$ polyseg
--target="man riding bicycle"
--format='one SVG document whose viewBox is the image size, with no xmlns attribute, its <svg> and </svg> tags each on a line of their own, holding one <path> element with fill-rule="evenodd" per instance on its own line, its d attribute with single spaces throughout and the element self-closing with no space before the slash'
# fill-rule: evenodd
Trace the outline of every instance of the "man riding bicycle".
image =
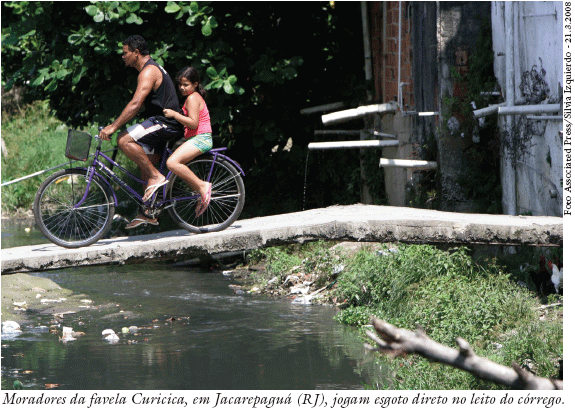
<svg viewBox="0 0 575 410">
<path fill-rule="evenodd" d="M 175 86 L 167 72 L 150 57 L 148 47 L 144 38 L 138 35 L 134 35 L 127 38 L 123 43 L 123 53 L 122 57 L 126 66 L 135 68 L 139 71 L 137 87 L 135 93 L 118 118 L 111 124 L 101 130 L 98 136 L 104 140 L 110 140 L 113 133 L 123 126 L 136 116 L 141 109 L 145 107 L 144 114 L 147 119 L 140 123 L 132 126 L 121 132 L 118 137 L 118 146 L 126 155 L 131 160 L 136 163 L 140 170 L 142 178 L 146 183 L 144 198 L 144 202 L 150 200 L 155 192 L 167 182 L 163 174 L 154 166 L 167 142 L 179 139 L 183 136 L 183 126 L 173 118 L 164 117 L 164 109 L 169 109 L 180 112 L 180 108 Z M 129 224 L 127 228 L 139 226 L 142 222 L 158 225 L 156 220 L 140 215 L 131 222 L 140 222 L 133 224 Z"/>
</svg>

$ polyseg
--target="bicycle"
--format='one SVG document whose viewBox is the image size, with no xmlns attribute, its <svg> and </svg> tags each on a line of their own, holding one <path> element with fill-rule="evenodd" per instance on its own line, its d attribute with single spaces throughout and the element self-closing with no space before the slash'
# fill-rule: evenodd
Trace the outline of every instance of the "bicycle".
<svg viewBox="0 0 575 410">
<path fill-rule="evenodd" d="M 134 200 L 148 217 L 154 218 L 165 209 L 180 228 L 196 234 L 220 231 L 227 228 L 239 217 L 245 201 L 244 172 L 238 163 L 222 153 L 226 148 L 215 148 L 193 159 L 187 166 L 200 178 L 212 183 L 212 197 L 207 210 L 198 217 L 194 211 L 201 196 L 170 170 L 166 175 L 168 182 L 147 201 L 111 169 L 115 166 L 131 179 L 141 184 L 146 183 L 101 151 L 102 140 L 98 136 L 69 129 L 65 156 L 74 160 L 88 161 L 91 142 L 96 139 L 97 144 L 92 160 L 88 167 L 67 168 L 54 173 L 43 182 L 36 193 L 33 208 L 35 220 L 40 230 L 51 242 L 66 248 L 77 248 L 90 245 L 104 237 L 111 227 L 118 201 L 112 184 L 118 186 Z M 164 174 L 167 159 L 173 152 L 167 145 L 163 152 L 159 170 Z M 112 167 L 107 166 L 102 160 L 107 161 Z"/>
</svg>

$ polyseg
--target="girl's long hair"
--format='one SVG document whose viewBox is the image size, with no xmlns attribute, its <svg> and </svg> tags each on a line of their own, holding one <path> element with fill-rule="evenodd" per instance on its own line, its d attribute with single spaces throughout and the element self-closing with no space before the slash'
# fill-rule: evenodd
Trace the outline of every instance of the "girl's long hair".
<svg viewBox="0 0 575 410">
<path fill-rule="evenodd" d="M 176 81 L 179 82 L 181 78 L 185 78 L 193 84 L 197 82 L 198 86 L 196 90 L 205 100 L 207 93 L 200 81 L 200 75 L 197 69 L 193 67 L 189 66 L 182 69 L 177 73 L 176 77 Z"/>
</svg>

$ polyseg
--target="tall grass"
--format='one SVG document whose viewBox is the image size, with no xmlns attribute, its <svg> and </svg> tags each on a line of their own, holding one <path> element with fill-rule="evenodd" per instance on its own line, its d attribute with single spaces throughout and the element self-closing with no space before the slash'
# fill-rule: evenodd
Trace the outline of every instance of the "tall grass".
<svg viewBox="0 0 575 410">
<path fill-rule="evenodd" d="M 1 177 L 2 183 L 11 181 L 62 164 L 67 164 L 61 168 L 73 166 L 84 166 L 84 162 L 71 162 L 65 156 L 65 149 L 68 130 L 68 126 L 57 119 L 50 110 L 48 101 L 37 101 L 12 114 L 2 113 L 2 131 L 1 135 L 6 147 L 6 154 L 2 151 L 1 168 Z M 3 214 L 7 213 L 11 214 L 20 210 L 28 211 L 32 209 L 35 194 L 42 181 L 58 169 L 2 187 L 1 188 L 1 206 Z M 80 129 L 93 135 L 97 133 L 97 125 Z"/>
<path fill-rule="evenodd" d="M 6 154 L 2 153 L 1 166 L 1 179 L 3 183 L 53 167 L 68 161 L 64 154 L 68 129 L 65 124 L 55 118 L 50 111 L 47 101 L 38 101 L 11 115 L 2 114 L 2 138 L 6 147 Z M 1 196 L 3 213 L 7 212 L 11 213 L 19 209 L 27 210 L 31 209 L 35 193 L 39 185 L 50 173 L 47 173 L 2 187 Z"/>
</svg>

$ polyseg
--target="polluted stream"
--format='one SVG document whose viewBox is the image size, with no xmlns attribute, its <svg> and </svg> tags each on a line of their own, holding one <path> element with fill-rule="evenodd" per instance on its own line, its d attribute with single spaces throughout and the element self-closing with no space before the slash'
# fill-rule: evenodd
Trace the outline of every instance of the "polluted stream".
<svg viewBox="0 0 575 410">
<path fill-rule="evenodd" d="M 185 266 L 162 263 L 146 263 L 135 265 L 82 267 L 19 275 L 31 284 L 28 305 L 9 297 L 8 279 L 2 281 L 2 309 L 20 309 L 21 332 L 2 334 L 1 389 L 13 389 L 15 384 L 26 389 L 137 389 L 204 390 L 362 389 L 384 384 L 386 369 L 365 349 L 357 331 L 334 320 L 336 309 L 330 306 L 307 305 L 261 295 L 236 294 L 230 286 L 235 280 L 220 271 L 206 271 L 194 266 Z M 69 292 L 62 297 L 53 297 L 54 291 L 44 293 L 46 281 Z M 34 288 L 34 280 L 41 281 Z"/>
</svg>

